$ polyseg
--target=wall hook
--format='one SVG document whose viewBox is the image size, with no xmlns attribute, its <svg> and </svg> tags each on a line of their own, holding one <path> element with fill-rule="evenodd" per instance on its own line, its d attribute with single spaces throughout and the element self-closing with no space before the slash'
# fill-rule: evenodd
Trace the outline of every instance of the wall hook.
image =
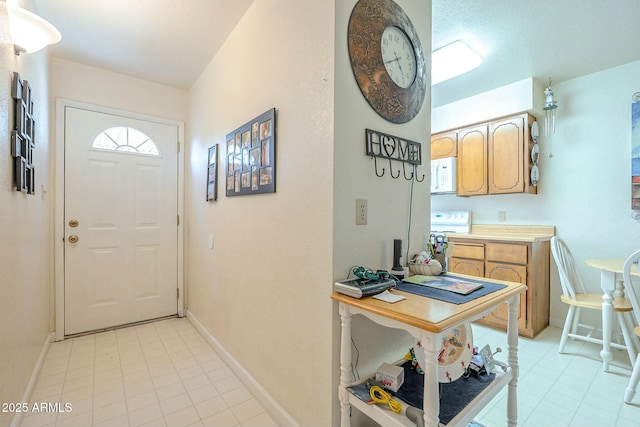
<svg viewBox="0 0 640 427">
<path fill-rule="evenodd" d="M 409 181 L 413 179 L 415 175 L 415 165 L 412 165 L 410 177 L 407 177 L 406 170 L 406 163 L 404 162 L 403 161 L 402 166 L 404 177 L 407 181 Z"/>
<path fill-rule="evenodd" d="M 377 157 L 374 157 L 374 163 L 376 176 L 381 177 L 383 177 L 385 172 L 385 168 L 383 166 L 382 168 L 382 172 L 380 173 L 378 173 Z"/>
<path fill-rule="evenodd" d="M 394 175 L 393 172 L 393 167 L 391 161 L 393 159 L 389 158 L 389 161 L 390 173 L 392 177 L 392 178 L 397 179 L 399 176 L 400 178 L 400 169 L 398 169 L 397 174 L 398 175 Z"/>
</svg>

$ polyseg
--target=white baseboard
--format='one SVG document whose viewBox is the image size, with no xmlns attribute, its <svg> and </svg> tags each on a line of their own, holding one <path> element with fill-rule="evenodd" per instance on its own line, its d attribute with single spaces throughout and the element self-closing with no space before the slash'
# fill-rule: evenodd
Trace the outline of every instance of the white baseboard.
<svg viewBox="0 0 640 427">
<path fill-rule="evenodd" d="M 55 339 L 55 335 L 53 332 L 47 335 L 41 352 L 35 365 L 28 383 L 23 394 L 21 402 L 30 402 L 31 397 L 34 388 L 37 381 L 45 360 L 50 344 Z M 16 412 L 10 425 L 10 427 L 18 427 L 21 425 L 24 414 L 23 412 Z"/>
<path fill-rule="evenodd" d="M 564 325 L 565 319 L 560 319 L 550 318 L 549 321 L 549 326 L 557 327 L 558 328 L 562 329 Z"/>
<path fill-rule="evenodd" d="M 264 407 L 278 425 L 283 426 L 300 427 L 295 421 L 268 393 L 249 373 L 195 317 L 193 313 L 186 309 L 186 317 L 234 373 L 254 396 Z"/>
</svg>

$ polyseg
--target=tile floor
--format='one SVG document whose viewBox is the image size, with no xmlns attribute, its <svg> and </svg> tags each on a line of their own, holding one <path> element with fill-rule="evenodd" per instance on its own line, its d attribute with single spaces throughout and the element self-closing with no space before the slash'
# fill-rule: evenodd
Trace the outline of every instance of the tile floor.
<svg viewBox="0 0 640 427">
<path fill-rule="evenodd" d="M 186 319 L 171 319 L 158 322 L 76 338 L 52 344 L 32 396 L 32 402 L 71 402 L 73 411 L 66 413 L 32 413 L 23 419 L 22 427 L 154 426 L 243 426 L 266 427 L 277 426 L 265 410 Z M 534 340 L 519 339 L 520 378 L 518 388 L 518 425 L 525 427 L 612 427 L 640 426 L 640 389 L 631 406 L 621 402 L 631 370 L 626 352 L 614 350 L 614 360 L 609 373 L 602 372 L 598 345 L 569 340 L 566 354 L 557 354 L 560 330 L 550 326 Z M 506 390 L 503 390 L 475 419 L 486 427 L 506 426 Z M 504 333 L 473 325 L 474 343 L 480 346 L 490 344 L 493 349 L 500 347 L 505 351 L 496 358 L 506 360 L 506 339 Z"/>
<path fill-rule="evenodd" d="M 22 427 L 108 427 L 146 426 L 150 427 L 215 426 L 271 427 L 276 425 L 262 406 L 219 357 L 186 318 L 166 320 L 52 343 L 32 395 L 31 402 L 72 403 L 72 411 L 31 413 L 23 418 Z"/>
<path fill-rule="evenodd" d="M 562 329 L 549 327 L 533 340 L 519 339 L 519 357 L 520 373 L 518 385 L 518 425 L 524 427 L 609 427 L 614 426 L 623 427 L 640 426 L 640 389 L 630 406 L 623 403 L 623 396 L 631 371 L 627 351 L 613 350 L 614 360 L 608 373 L 604 373 L 599 355 L 602 346 L 569 340 L 564 354 L 557 353 Z M 475 418 L 478 422 L 487 427 L 506 426 L 506 388 Z M 506 337 L 500 332 L 474 325 L 474 344 L 481 347 L 488 342 L 493 350 L 499 346 L 505 351 L 495 357 L 506 362 Z"/>
</svg>

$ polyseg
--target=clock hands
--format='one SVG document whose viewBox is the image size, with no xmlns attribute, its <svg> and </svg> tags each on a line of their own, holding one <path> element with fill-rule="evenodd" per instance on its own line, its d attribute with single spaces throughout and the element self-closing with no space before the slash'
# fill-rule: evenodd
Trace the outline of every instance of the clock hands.
<svg viewBox="0 0 640 427">
<path fill-rule="evenodd" d="M 401 73 L 402 74 L 404 75 L 404 71 L 402 70 L 402 66 L 400 62 L 400 56 L 399 58 L 397 54 L 394 50 L 394 53 L 395 59 L 397 63 Z"/>
<path fill-rule="evenodd" d="M 403 72 L 402 66 L 400 60 L 401 59 L 394 50 L 393 55 L 396 57 L 393 59 L 385 61 L 385 64 L 389 64 L 393 62 L 396 62 L 399 68 L 401 74 L 404 75 L 404 70 Z"/>
</svg>

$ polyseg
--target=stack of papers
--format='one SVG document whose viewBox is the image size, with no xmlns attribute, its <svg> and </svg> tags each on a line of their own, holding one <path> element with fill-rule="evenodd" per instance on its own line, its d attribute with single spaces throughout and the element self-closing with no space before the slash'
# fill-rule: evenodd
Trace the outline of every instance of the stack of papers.
<svg viewBox="0 0 640 427">
<path fill-rule="evenodd" d="M 466 295 L 483 286 L 481 283 L 466 281 L 458 278 L 437 276 L 414 275 L 402 280 L 406 282 L 420 285 L 444 290 L 463 295 Z"/>
</svg>

